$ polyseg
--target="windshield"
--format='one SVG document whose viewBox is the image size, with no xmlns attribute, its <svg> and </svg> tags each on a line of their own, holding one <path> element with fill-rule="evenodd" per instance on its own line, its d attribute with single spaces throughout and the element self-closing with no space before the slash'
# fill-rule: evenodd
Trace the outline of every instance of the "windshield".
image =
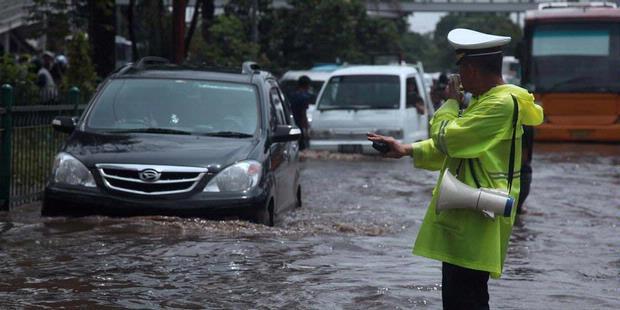
<svg viewBox="0 0 620 310">
<path fill-rule="evenodd" d="M 620 91 L 620 35 L 620 24 L 610 24 L 564 24 L 542 25 L 535 28 L 532 35 L 531 58 L 528 81 L 536 92 L 615 92 Z"/>
<path fill-rule="evenodd" d="M 221 82 L 189 80 L 153 79 L 118 79 L 110 82 L 103 91 L 88 118 L 86 126 L 90 129 L 117 132 L 140 132 L 166 134 L 205 134 L 242 137 L 254 134 L 258 126 L 258 113 L 256 89 L 251 85 Z"/>
<path fill-rule="evenodd" d="M 337 109 L 398 109 L 400 105 L 400 80 L 398 75 L 352 75 L 350 76 L 336 76 L 331 78 L 325 88 L 319 101 L 318 109 L 322 110 Z"/>
</svg>

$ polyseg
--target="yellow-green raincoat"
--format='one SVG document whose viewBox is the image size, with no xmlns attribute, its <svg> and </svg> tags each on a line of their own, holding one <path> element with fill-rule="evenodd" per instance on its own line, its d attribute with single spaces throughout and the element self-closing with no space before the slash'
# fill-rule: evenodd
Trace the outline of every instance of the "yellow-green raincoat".
<svg viewBox="0 0 620 310">
<path fill-rule="evenodd" d="M 511 195 L 518 202 L 520 182 L 522 125 L 539 125 L 543 119 L 543 109 L 534 103 L 534 97 L 525 90 L 514 85 L 504 84 L 493 88 L 478 97 L 474 96 L 460 118 L 458 103 L 454 100 L 448 100 L 436 112 L 431 122 L 431 138 L 413 144 L 414 166 L 430 170 L 441 170 L 441 175 L 446 168 L 455 176 L 459 170 L 457 178 L 468 185 L 476 187 L 470 167 L 472 167 L 481 187 L 493 188 L 507 190 L 507 179 L 513 126 L 512 125 L 514 105 L 511 94 L 517 98 L 519 115 L 516 129 L 514 174 Z M 432 199 L 417 237 L 413 250 L 414 254 L 438 260 L 471 269 L 488 271 L 494 279 L 501 275 L 516 211 L 515 207 L 510 217 L 497 216 L 492 220 L 479 211 L 467 209 L 449 209 L 436 214 L 435 210 L 441 178 L 434 189 Z M 466 160 L 472 159 L 471 166 Z"/>
</svg>

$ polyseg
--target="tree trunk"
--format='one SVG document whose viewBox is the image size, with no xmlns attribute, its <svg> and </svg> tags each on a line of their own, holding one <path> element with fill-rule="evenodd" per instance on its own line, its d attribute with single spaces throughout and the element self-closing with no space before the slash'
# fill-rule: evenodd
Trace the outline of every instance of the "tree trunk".
<svg viewBox="0 0 620 310">
<path fill-rule="evenodd" d="M 215 9 L 214 0 L 202 0 L 202 19 L 201 30 L 204 41 L 208 43 L 210 38 L 210 33 L 209 29 L 213 22 Z"/>
<path fill-rule="evenodd" d="M 190 47 L 192 38 L 197 24 L 198 16 L 200 12 L 200 6 L 201 6 L 199 2 L 195 2 L 195 5 L 193 14 L 190 26 L 187 33 L 185 40 L 185 57 L 187 57 L 188 51 Z"/>
<path fill-rule="evenodd" d="M 93 55 L 93 62 L 98 75 L 101 77 L 105 77 L 115 69 L 115 37 L 116 33 L 115 6 L 115 0 L 88 0 L 88 6 L 90 15 L 88 27 L 89 39 L 92 47 Z"/>
<path fill-rule="evenodd" d="M 164 24 L 163 20 L 165 16 L 165 9 L 164 5 L 163 0 L 160 0 L 157 2 L 158 6 L 158 31 L 160 38 L 159 37 L 160 47 L 159 45 L 160 51 L 160 55 L 169 59 L 171 59 L 174 54 L 171 48 L 164 42 L 172 42 L 165 39 L 165 33 Z"/>
<path fill-rule="evenodd" d="M 185 22 L 186 0 L 174 0 L 173 3 L 173 45 L 173 58 L 175 63 L 180 64 L 183 62 L 185 55 L 184 48 L 185 44 L 184 40 L 185 36 Z"/>
<path fill-rule="evenodd" d="M 135 0 L 130 0 L 129 3 L 127 17 L 128 20 L 129 38 L 131 42 L 132 56 L 132 62 L 136 62 L 139 57 L 137 47 L 135 34 L 134 23 L 134 16 Z"/>
</svg>

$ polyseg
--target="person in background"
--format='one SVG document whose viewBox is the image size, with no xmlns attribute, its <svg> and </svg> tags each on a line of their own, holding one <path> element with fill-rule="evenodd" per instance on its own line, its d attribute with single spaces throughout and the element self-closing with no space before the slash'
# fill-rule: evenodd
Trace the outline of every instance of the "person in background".
<svg viewBox="0 0 620 310">
<path fill-rule="evenodd" d="M 522 155 L 521 174 L 520 193 L 518 201 L 517 210 L 517 216 L 523 214 L 527 212 L 526 208 L 523 205 L 526 199 L 529 194 L 531 181 L 532 181 L 532 168 L 531 166 L 533 150 L 534 138 L 534 130 L 532 126 L 523 126 L 522 147 Z"/>
<path fill-rule="evenodd" d="M 418 114 L 422 115 L 426 113 L 426 108 L 425 108 L 423 100 L 417 91 L 417 87 L 415 83 L 415 80 L 411 79 L 407 79 L 407 92 L 406 96 L 407 107 L 411 106 L 415 107 Z"/>
<path fill-rule="evenodd" d="M 46 51 L 42 54 L 41 59 L 42 61 L 41 66 L 37 73 L 37 86 L 39 87 L 39 91 L 40 99 L 43 104 L 48 104 L 52 103 L 56 100 L 57 94 L 57 87 L 55 82 L 50 71 L 54 63 L 54 54 L 48 51 Z"/>
<path fill-rule="evenodd" d="M 447 95 L 446 88 L 448 84 L 448 79 L 446 74 L 442 72 L 437 80 L 435 80 L 431 89 L 431 98 L 435 112 L 442 105 L 445 100 L 447 100 Z"/>
<path fill-rule="evenodd" d="M 299 142 L 301 151 L 309 146 L 308 132 L 309 130 L 309 123 L 307 117 L 307 110 L 311 102 L 315 99 L 313 94 L 310 92 L 311 80 L 308 76 L 304 75 L 297 80 L 297 89 L 292 94 L 290 99 L 291 103 L 291 107 L 296 125 L 301 129 L 302 135 Z"/>
<path fill-rule="evenodd" d="M 50 72 L 56 84 L 56 85 L 60 85 L 62 83 L 62 79 L 67 67 L 67 59 L 64 55 L 60 54 L 62 55 L 57 55 L 53 64 L 51 68 Z"/>
</svg>

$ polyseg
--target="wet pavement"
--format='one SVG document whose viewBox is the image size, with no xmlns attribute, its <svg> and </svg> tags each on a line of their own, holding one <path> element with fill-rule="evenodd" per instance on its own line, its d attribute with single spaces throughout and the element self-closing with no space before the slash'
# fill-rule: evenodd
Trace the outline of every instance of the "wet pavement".
<svg viewBox="0 0 620 310">
<path fill-rule="evenodd" d="M 304 206 L 283 215 L 275 228 L 234 220 L 221 221 L 167 217 L 111 218 L 103 217 L 69 218 L 41 218 L 37 204 L 0 213 L 0 309 L 22 308 L 181 309 L 370 309 L 441 308 L 440 263 L 411 255 L 411 246 L 423 217 L 437 173 L 413 169 L 410 160 L 386 160 L 356 155 L 310 154 L 303 164 Z M 620 302 L 620 146 L 591 144 L 537 144 L 532 189 L 527 204 L 528 212 L 515 227 L 502 280 L 489 280 L 492 309 L 619 309 Z"/>
</svg>

